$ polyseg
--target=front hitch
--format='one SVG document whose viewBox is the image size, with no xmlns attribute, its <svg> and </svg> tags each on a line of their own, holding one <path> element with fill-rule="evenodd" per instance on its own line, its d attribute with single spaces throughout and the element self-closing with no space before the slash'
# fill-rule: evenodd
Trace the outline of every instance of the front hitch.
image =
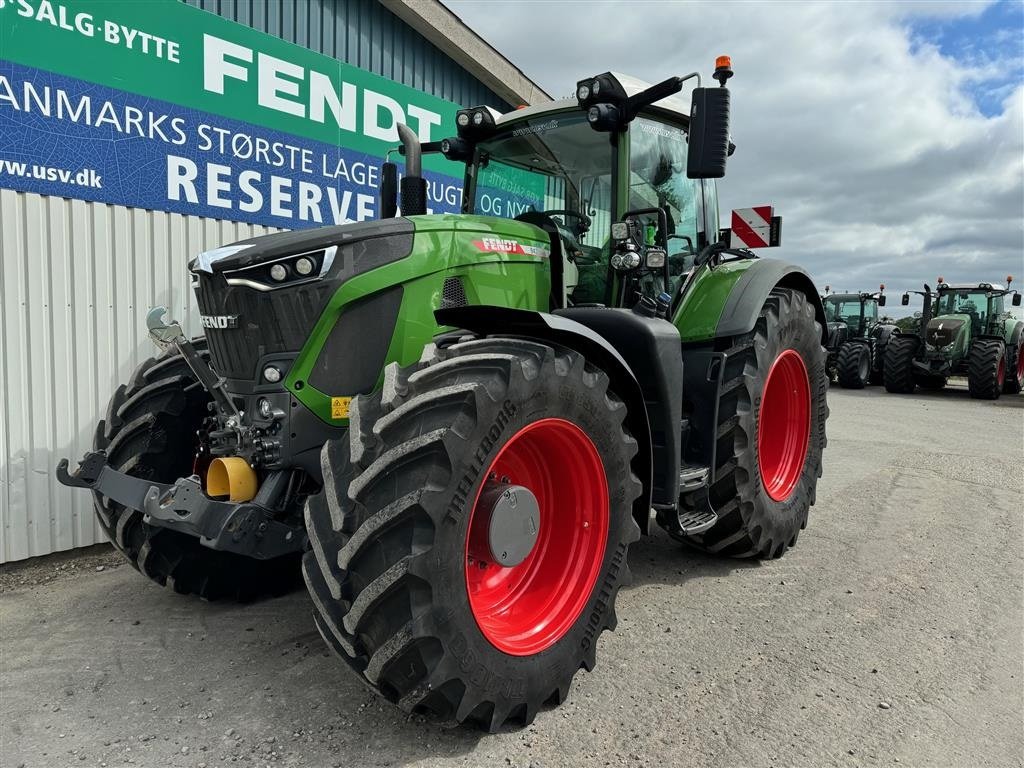
<svg viewBox="0 0 1024 768">
<path fill-rule="evenodd" d="M 236 503 L 212 499 L 204 493 L 198 475 L 179 479 L 173 484 L 158 483 L 119 472 L 108 464 L 105 451 L 86 452 L 75 472 L 68 472 L 69 464 L 67 458 L 60 461 L 56 470 L 58 481 L 67 486 L 90 489 L 128 508 L 142 512 L 145 524 L 174 530 L 199 538 L 201 544 L 212 549 L 232 552 L 257 559 L 269 559 L 304 550 L 306 538 L 300 529 L 291 527 L 274 519 L 271 509 L 287 488 L 289 473 L 284 471 L 270 472 L 253 501 Z"/>
</svg>

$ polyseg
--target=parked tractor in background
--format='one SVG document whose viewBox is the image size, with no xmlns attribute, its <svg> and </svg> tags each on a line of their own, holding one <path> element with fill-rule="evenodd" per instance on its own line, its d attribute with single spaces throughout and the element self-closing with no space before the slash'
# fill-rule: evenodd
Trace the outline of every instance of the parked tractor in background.
<svg viewBox="0 0 1024 768">
<path fill-rule="evenodd" d="M 995 283 L 949 284 L 939 277 L 935 292 L 926 284 L 923 291 L 913 291 L 924 298 L 919 333 L 897 333 L 890 340 L 885 358 L 884 377 L 886 390 L 895 393 L 912 393 L 916 386 L 933 390 L 942 389 L 950 376 L 966 376 L 970 395 L 980 399 L 997 399 L 1002 394 L 1018 394 L 1024 384 L 1024 321 L 1014 318 L 1005 308 L 1004 297 L 1012 294 L 1012 306 L 1021 306 L 1020 292 L 1008 289 L 1013 276 L 1007 276 L 1007 288 Z M 902 296 L 902 305 L 908 305 L 910 291 Z"/>
<path fill-rule="evenodd" d="M 63 483 L 92 489 L 100 522 L 123 554 L 145 575 L 182 593 L 242 599 L 282 590 L 301 564 L 322 636 L 365 683 L 407 711 L 430 712 L 495 730 L 508 721 L 530 723 L 542 705 L 564 701 L 577 669 L 594 667 L 598 636 L 616 625 L 614 598 L 628 578 L 627 549 L 655 521 L 690 546 L 729 557 L 779 557 L 795 544 L 814 501 L 826 439 L 825 317 L 816 287 L 803 269 L 721 243 L 715 185 L 733 148 L 728 139 L 730 61 L 722 56 L 714 70 L 721 87 L 701 87 L 698 73 L 649 85 L 609 72 L 578 82 L 575 97 L 501 114 L 485 106 L 457 112 L 457 136 L 422 147 L 413 131 L 398 125 L 405 160 L 400 217 L 396 217 L 396 166 L 382 168 L 381 220 L 253 238 L 202 254 L 189 264 L 207 337 L 189 341 L 158 307 L 147 318 L 151 336 L 164 351 L 117 389 L 96 432 L 95 447 L 71 474 L 65 459 L 57 469 Z M 466 163 L 462 215 L 427 215 L 422 151 Z M 675 96 L 691 78 L 698 82 L 688 103 Z"/>
<path fill-rule="evenodd" d="M 868 384 L 882 384 L 884 358 L 886 346 L 892 334 L 898 328 L 893 324 L 879 322 L 878 306 L 885 306 L 884 283 L 877 292 L 843 293 L 830 293 L 830 287 L 826 286 L 826 294 L 822 298 L 826 316 L 828 339 L 826 347 L 828 356 L 827 365 L 830 381 L 837 381 L 843 388 L 862 389 Z"/>
</svg>

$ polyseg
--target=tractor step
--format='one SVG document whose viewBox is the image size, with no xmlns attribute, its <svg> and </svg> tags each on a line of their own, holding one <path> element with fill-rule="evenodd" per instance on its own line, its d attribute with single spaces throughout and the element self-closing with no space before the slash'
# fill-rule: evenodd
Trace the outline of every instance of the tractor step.
<svg viewBox="0 0 1024 768">
<path fill-rule="evenodd" d="M 707 485 L 709 478 L 709 468 L 705 466 L 693 465 L 684 464 L 681 469 L 679 479 L 681 493 L 691 492 Z"/>
<path fill-rule="evenodd" d="M 714 526 L 718 519 L 718 514 L 709 508 L 704 509 L 681 511 L 678 515 L 678 522 L 683 534 L 690 535 L 701 533 Z"/>
</svg>

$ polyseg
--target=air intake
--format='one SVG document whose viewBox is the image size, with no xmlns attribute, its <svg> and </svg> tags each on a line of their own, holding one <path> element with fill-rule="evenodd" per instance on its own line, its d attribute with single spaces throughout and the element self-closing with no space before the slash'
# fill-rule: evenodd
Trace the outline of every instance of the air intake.
<svg viewBox="0 0 1024 768">
<path fill-rule="evenodd" d="M 442 309 L 447 309 L 467 306 L 468 303 L 463 283 L 461 278 L 455 277 L 450 278 L 446 278 L 443 285 L 442 296 L 440 307 Z"/>
</svg>

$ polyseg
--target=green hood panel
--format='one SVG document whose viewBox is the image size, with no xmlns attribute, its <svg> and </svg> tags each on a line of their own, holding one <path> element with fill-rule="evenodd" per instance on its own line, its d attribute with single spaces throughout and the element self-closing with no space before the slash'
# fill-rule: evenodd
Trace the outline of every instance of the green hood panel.
<svg viewBox="0 0 1024 768">
<path fill-rule="evenodd" d="M 354 395 L 365 394 L 381 385 L 384 367 L 393 361 L 405 366 L 418 360 L 423 349 L 442 328 L 437 327 L 433 313 L 447 301 L 545 311 L 549 310 L 550 282 L 550 242 L 546 233 L 531 224 L 493 217 L 444 214 L 408 217 L 415 230 L 408 255 L 346 280 L 336 288 L 284 381 L 295 397 L 330 425 L 347 425 L 348 402 Z M 351 369 L 361 369 L 363 385 L 356 392 L 330 384 L 334 370 L 338 381 L 352 381 Z M 345 325 L 352 320 L 371 327 Z M 366 248 L 374 248 L 374 240 L 368 240 Z"/>
<path fill-rule="evenodd" d="M 966 356 L 971 338 L 971 318 L 969 314 L 954 313 L 937 316 L 930 319 L 925 335 L 927 344 L 935 351 L 941 351 L 943 355 L 953 360 L 959 360 Z"/>
</svg>

